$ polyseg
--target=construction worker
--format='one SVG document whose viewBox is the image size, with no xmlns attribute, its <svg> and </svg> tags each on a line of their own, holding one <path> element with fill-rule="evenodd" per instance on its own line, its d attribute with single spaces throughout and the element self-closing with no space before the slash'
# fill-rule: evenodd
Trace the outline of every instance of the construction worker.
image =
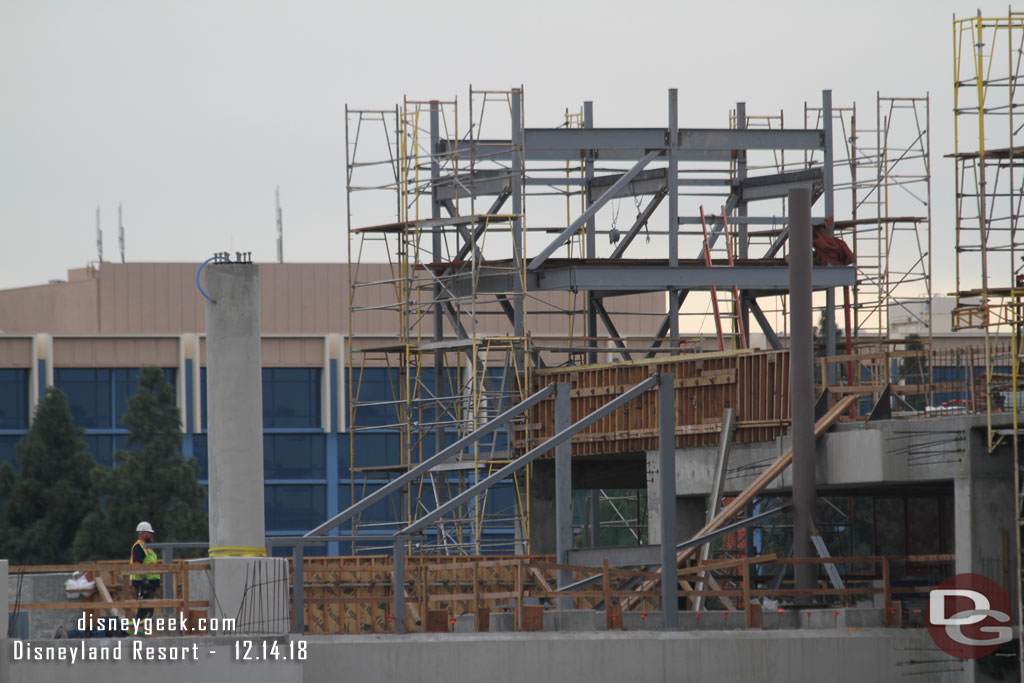
<svg viewBox="0 0 1024 683">
<path fill-rule="evenodd" d="M 145 545 L 153 540 L 154 532 L 153 528 L 149 522 L 143 521 L 137 525 L 138 538 L 132 547 L 130 564 L 156 564 L 158 560 L 155 552 Z M 160 586 L 160 575 L 156 573 L 143 575 L 131 574 L 131 582 L 136 599 L 144 600 L 153 598 Z M 153 608 L 139 608 L 136 615 L 137 619 L 145 619 L 151 617 L 153 613 Z"/>
</svg>

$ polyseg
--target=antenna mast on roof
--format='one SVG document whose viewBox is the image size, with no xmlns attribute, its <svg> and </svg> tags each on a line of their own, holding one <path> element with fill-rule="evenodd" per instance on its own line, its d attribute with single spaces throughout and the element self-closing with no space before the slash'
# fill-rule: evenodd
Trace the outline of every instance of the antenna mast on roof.
<svg viewBox="0 0 1024 683">
<path fill-rule="evenodd" d="M 119 246 L 121 262 L 123 265 L 125 262 L 125 234 L 122 217 L 122 206 L 119 202 L 118 211 L 118 223 L 119 227 L 118 231 L 119 239 Z"/>
<path fill-rule="evenodd" d="M 100 207 L 97 205 L 96 212 L 96 241 L 98 257 L 99 262 L 102 263 L 103 259 L 102 234 L 100 215 Z"/>
<path fill-rule="evenodd" d="M 277 255 L 279 263 L 283 263 L 283 222 L 282 211 L 280 203 L 279 185 L 275 189 L 276 215 L 277 237 Z"/>
</svg>

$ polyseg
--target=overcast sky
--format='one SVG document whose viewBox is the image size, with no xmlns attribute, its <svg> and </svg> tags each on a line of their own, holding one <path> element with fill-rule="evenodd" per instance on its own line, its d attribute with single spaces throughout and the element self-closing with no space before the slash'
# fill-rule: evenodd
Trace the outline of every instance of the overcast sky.
<svg viewBox="0 0 1024 683">
<path fill-rule="evenodd" d="M 941 157 L 952 150 L 952 16 L 972 16 L 979 6 L 939 0 L 883 1 L 581 2 L 465 2 L 189 1 L 183 2 L 0 0 L 0 235 L 0 288 L 40 284 L 96 259 L 95 208 L 103 210 L 104 260 L 118 260 L 116 212 L 123 203 L 129 261 L 199 261 L 220 250 L 248 250 L 259 261 L 275 260 L 274 187 L 280 185 L 285 215 L 285 256 L 287 261 L 341 261 L 345 259 L 344 107 L 391 107 L 403 98 L 465 98 L 469 87 L 504 89 L 524 85 L 527 126 L 555 126 L 585 99 L 594 100 L 596 125 L 664 125 L 667 88 L 679 87 L 682 127 L 725 127 L 729 109 L 743 99 L 750 113 L 787 111 L 787 120 L 800 120 L 804 101 L 819 102 L 821 89 L 831 88 L 836 106 L 854 102 L 870 111 L 876 94 L 931 97 L 934 233 L 937 254 L 952 249 L 953 163 Z M 984 12 L 1006 14 L 1006 3 L 987 3 Z"/>
</svg>

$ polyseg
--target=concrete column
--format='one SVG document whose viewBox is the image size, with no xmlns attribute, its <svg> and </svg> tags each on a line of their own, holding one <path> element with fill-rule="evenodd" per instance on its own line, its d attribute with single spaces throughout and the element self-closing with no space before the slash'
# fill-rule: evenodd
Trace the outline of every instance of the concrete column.
<svg viewBox="0 0 1024 683">
<path fill-rule="evenodd" d="M 811 276 L 812 271 L 810 203 L 810 191 L 807 187 L 789 190 L 789 213 L 790 243 L 789 266 L 791 352 L 790 369 L 793 460 L 792 464 L 793 480 L 794 558 L 813 557 L 811 534 L 816 494 L 815 490 L 816 478 L 814 431 L 813 353 L 813 334 Z M 806 589 L 815 588 L 816 566 L 807 564 L 794 566 L 795 588 Z"/>
<path fill-rule="evenodd" d="M 215 263 L 205 269 L 206 289 L 211 299 L 206 306 L 209 470 L 209 524 L 211 556 L 251 555 L 264 552 L 265 542 L 262 400 L 260 329 L 260 295 L 258 266 L 253 264 Z"/>
</svg>

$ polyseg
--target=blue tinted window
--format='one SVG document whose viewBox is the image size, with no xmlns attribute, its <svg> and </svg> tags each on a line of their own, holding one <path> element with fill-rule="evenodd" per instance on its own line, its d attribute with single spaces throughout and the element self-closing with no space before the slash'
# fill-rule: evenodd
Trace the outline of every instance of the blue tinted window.
<svg viewBox="0 0 1024 683">
<path fill-rule="evenodd" d="M 57 368 L 54 372 L 54 382 L 67 396 L 75 424 L 82 427 L 108 429 L 113 427 L 111 373 L 110 369 L 80 368 Z"/>
<path fill-rule="evenodd" d="M 321 423 L 321 405 L 320 368 L 264 368 L 262 376 L 263 408 L 263 416 L 264 428 L 290 428 L 319 427 Z"/>
<path fill-rule="evenodd" d="M 266 485 L 265 490 L 265 503 L 266 529 L 276 531 L 306 531 L 326 520 L 326 487 L 322 485 Z"/>
<path fill-rule="evenodd" d="M 108 435 L 87 435 L 83 437 L 88 449 L 98 463 L 105 466 L 111 466 L 113 463 L 114 443 L 115 437 Z"/>
<path fill-rule="evenodd" d="M 124 414 L 127 408 L 127 400 L 138 393 L 138 385 L 140 369 L 134 368 L 118 368 L 112 370 L 114 391 L 115 427 L 121 427 Z M 176 395 L 176 368 L 163 368 L 162 370 L 165 380 L 171 385 L 172 393 Z"/>
<path fill-rule="evenodd" d="M 28 399 L 29 371 L 25 369 L 0 369 L 0 429 L 20 429 L 28 427 Z"/>
<path fill-rule="evenodd" d="M 266 478 L 322 478 L 326 476 L 326 464 L 325 447 L 326 439 L 325 435 L 274 434 L 264 436 L 264 470 Z"/>
<path fill-rule="evenodd" d="M 16 456 L 16 445 L 22 436 L 0 436 L 0 464 L 4 463 L 8 463 L 17 470 L 18 467 Z"/>
<path fill-rule="evenodd" d="M 400 434 L 396 432 L 361 432 L 354 434 L 355 452 L 354 467 L 369 467 L 401 464 L 400 442 Z M 350 467 L 350 445 L 349 435 L 345 434 L 340 438 L 339 457 L 339 471 L 347 471 Z"/>
<path fill-rule="evenodd" d="M 402 491 L 397 491 L 370 506 L 360 514 L 360 525 L 376 522 L 395 522 L 403 519 L 402 510 Z M 365 498 L 381 488 L 387 482 L 369 483 L 360 482 L 355 483 L 355 501 Z M 344 511 L 354 503 L 350 484 L 341 484 L 339 488 L 339 508 Z M 351 523 L 347 522 L 338 528 L 345 529 L 351 529 Z M 372 533 L 371 530 L 361 527 L 365 533 Z"/>
<path fill-rule="evenodd" d="M 402 380 L 400 373 L 392 368 L 355 368 L 351 370 L 350 379 L 353 394 L 355 398 L 354 409 L 353 426 L 373 426 L 394 425 L 398 423 L 398 414 L 396 402 L 400 394 L 398 382 Z"/>
<path fill-rule="evenodd" d="M 197 461 L 198 469 L 198 477 L 201 479 L 208 479 L 208 452 L 207 435 L 203 434 L 197 434 L 193 436 L 193 455 Z"/>
</svg>

